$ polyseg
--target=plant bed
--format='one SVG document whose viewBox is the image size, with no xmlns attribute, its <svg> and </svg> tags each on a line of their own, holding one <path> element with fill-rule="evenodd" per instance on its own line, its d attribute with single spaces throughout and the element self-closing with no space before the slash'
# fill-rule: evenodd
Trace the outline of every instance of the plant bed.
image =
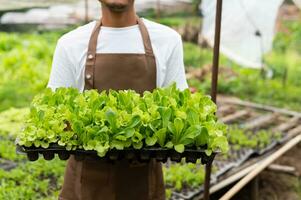
<svg viewBox="0 0 301 200">
<path fill-rule="evenodd" d="M 86 151 L 82 149 L 72 150 L 69 151 L 62 147 L 56 144 L 51 144 L 48 148 L 44 148 L 28 147 L 17 145 L 17 152 L 23 154 L 25 153 L 30 161 L 35 161 L 39 159 L 39 155 L 42 155 L 45 160 L 53 160 L 56 154 L 61 160 L 66 160 L 71 156 L 69 155 L 74 155 L 77 160 L 82 160 L 88 158 L 98 159 L 103 160 L 107 160 L 108 162 L 121 160 L 126 159 L 131 161 L 148 162 L 152 159 L 156 159 L 159 163 L 160 161 L 164 163 L 169 159 L 174 162 L 181 162 L 184 157 L 187 163 L 188 162 L 196 163 L 197 159 L 201 159 L 201 164 L 206 164 L 212 160 L 218 152 L 214 152 L 210 155 L 206 154 L 204 149 L 194 150 L 196 149 L 186 149 L 182 154 L 172 149 L 156 148 L 143 148 L 139 150 L 131 148 L 126 149 L 122 150 L 111 150 L 107 153 L 105 157 L 99 157 L 96 151 L 90 150 L 91 151 Z"/>
</svg>

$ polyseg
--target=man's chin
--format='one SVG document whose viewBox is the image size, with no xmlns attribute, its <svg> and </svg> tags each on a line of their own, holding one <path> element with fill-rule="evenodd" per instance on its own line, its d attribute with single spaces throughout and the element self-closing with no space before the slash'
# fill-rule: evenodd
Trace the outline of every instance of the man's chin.
<svg viewBox="0 0 301 200">
<path fill-rule="evenodd" d="M 109 3 L 104 5 L 107 6 L 111 11 L 116 12 L 122 12 L 127 10 L 129 6 L 130 5 L 123 4 Z"/>
</svg>

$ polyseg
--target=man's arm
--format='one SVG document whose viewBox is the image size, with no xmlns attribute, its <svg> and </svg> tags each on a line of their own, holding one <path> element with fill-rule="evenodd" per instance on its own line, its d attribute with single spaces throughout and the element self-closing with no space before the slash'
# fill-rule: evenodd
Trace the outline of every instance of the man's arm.
<svg viewBox="0 0 301 200">
<path fill-rule="evenodd" d="M 168 86 L 173 83 L 175 82 L 180 90 L 184 90 L 184 89 L 188 88 L 187 80 L 186 79 L 184 62 L 183 49 L 183 45 L 182 41 L 181 36 L 178 36 L 176 43 L 167 61 L 167 68 L 165 80 L 163 84 L 163 87 Z"/>
<path fill-rule="evenodd" d="M 47 87 L 51 88 L 53 90 L 60 87 L 76 87 L 75 78 L 75 67 L 73 63 L 68 55 L 68 53 L 63 44 L 61 40 L 59 40 L 56 47 L 53 59 L 51 72 L 49 80 L 48 85 Z"/>
</svg>

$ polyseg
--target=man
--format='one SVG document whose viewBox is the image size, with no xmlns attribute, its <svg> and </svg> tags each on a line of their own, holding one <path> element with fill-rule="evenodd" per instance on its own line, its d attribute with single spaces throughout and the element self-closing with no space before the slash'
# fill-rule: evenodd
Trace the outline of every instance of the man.
<svg viewBox="0 0 301 200">
<path fill-rule="evenodd" d="M 157 87 L 164 87 L 176 82 L 178 88 L 182 89 L 187 88 L 187 84 L 184 71 L 182 42 L 179 34 L 167 27 L 145 19 L 141 19 L 136 16 L 134 5 L 134 0 L 100 0 L 102 7 L 102 19 L 98 22 L 92 22 L 68 33 L 59 39 L 55 53 L 51 74 L 48 86 L 54 90 L 59 87 L 75 87 L 81 91 L 91 89 L 104 90 L 113 89 L 117 90 L 132 89 L 142 94 L 145 91 L 150 91 Z M 93 160 L 78 161 L 71 157 L 67 165 L 63 187 L 59 199 L 64 200 L 164 200 L 165 196 L 161 163 L 153 161 L 147 164 L 131 164 L 124 160 L 114 164 Z"/>
</svg>

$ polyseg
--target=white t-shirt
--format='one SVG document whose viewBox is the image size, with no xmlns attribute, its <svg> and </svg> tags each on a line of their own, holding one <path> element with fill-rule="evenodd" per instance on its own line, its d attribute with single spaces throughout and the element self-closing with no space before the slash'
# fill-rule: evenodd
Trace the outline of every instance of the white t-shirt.
<svg viewBox="0 0 301 200">
<path fill-rule="evenodd" d="M 84 76 L 86 59 L 89 39 L 96 23 L 95 20 L 70 32 L 61 37 L 58 41 L 53 60 L 51 73 L 48 85 L 49 88 L 55 89 L 59 87 L 73 87 L 83 91 L 85 82 Z M 142 18 L 148 30 L 151 40 L 157 66 L 157 87 L 165 87 L 176 81 L 178 89 L 184 89 L 188 87 L 185 75 L 183 56 L 183 47 L 181 37 L 176 31 L 168 27 Z M 102 27 L 99 36 L 97 47 L 97 53 L 139 53 L 144 54 L 145 52 L 142 37 L 138 25 L 121 28 Z"/>
</svg>

